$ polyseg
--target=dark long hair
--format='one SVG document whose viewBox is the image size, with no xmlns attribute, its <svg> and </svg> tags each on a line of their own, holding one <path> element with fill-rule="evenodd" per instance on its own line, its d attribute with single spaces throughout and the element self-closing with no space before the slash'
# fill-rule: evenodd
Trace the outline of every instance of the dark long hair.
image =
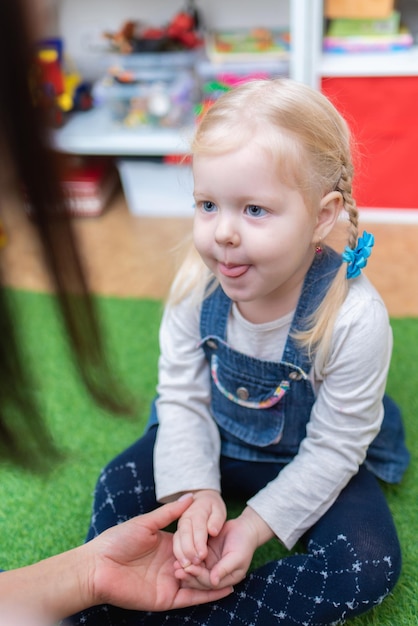
<svg viewBox="0 0 418 626">
<path fill-rule="evenodd" d="M 80 375 L 91 394 L 102 406 L 115 412 L 128 412 L 128 407 L 120 400 L 121 395 L 111 371 L 107 364 L 94 301 L 89 294 L 70 219 L 65 211 L 58 174 L 58 157 L 49 147 L 49 133 L 42 110 L 34 105 L 32 64 L 34 49 L 34 42 L 24 0 L 0 0 L 0 23 L 2 30 L 0 41 L 0 151 L 10 163 L 18 184 L 24 189 L 38 230 L 47 265 L 55 284 L 57 298 Z M 30 375 L 26 369 L 19 345 L 19 333 L 13 322 L 5 291 L 0 289 L 0 460 L 9 459 L 31 467 L 48 457 L 54 456 L 55 448 L 33 398 L 28 392 Z"/>
</svg>

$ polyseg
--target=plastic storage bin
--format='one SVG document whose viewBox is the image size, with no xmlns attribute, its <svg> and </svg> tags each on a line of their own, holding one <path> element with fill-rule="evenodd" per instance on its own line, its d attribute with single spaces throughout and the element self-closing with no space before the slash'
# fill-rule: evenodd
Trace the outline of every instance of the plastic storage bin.
<svg viewBox="0 0 418 626">
<path fill-rule="evenodd" d="M 124 70 L 139 70 L 148 68 L 173 69 L 180 69 L 193 68 L 197 60 L 202 56 L 202 52 L 198 50 L 196 51 L 179 51 L 151 53 L 144 52 L 127 54 L 114 53 L 110 53 L 106 56 L 109 68 L 119 67 Z"/>
<path fill-rule="evenodd" d="M 193 107 L 198 98 L 198 92 L 194 72 L 188 69 L 167 69 L 158 67 L 130 71 L 130 82 L 123 82 L 115 76 L 108 75 L 94 85 L 93 92 L 94 101 L 96 106 L 108 106 L 114 121 L 130 127 L 140 127 L 144 125 L 162 127 L 176 127 L 184 125 L 193 120 Z"/>
</svg>

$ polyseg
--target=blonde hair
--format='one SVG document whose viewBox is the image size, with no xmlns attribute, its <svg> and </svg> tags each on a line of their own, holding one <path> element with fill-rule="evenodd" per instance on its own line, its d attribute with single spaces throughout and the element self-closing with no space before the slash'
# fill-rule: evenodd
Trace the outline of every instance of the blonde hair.
<svg viewBox="0 0 418 626">
<path fill-rule="evenodd" d="M 318 212 L 321 199 L 331 191 L 339 191 L 343 199 L 343 206 L 348 218 L 347 237 L 349 247 L 355 249 L 358 235 L 358 213 L 352 193 L 353 166 L 352 159 L 352 140 L 347 123 L 328 99 L 316 90 L 288 79 L 256 80 L 241 85 L 223 95 L 206 113 L 196 130 L 191 146 L 191 155 L 218 155 L 240 148 L 251 140 L 268 150 L 281 181 L 296 188 L 301 192 L 308 210 Z M 345 263 L 337 273 L 322 303 L 307 322 L 307 330 L 297 333 L 298 342 L 310 352 L 314 350 L 324 358 L 329 350 L 335 319 L 348 291 Z M 192 292 L 200 299 L 204 297 L 211 275 L 195 252 L 191 250 L 174 282 L 170 302 L 178 301 Z"/>
</svg>

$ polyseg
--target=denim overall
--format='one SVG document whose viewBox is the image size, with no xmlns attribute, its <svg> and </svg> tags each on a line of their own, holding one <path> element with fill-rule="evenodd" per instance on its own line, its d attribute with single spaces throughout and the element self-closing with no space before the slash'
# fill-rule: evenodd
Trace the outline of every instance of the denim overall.
<svg viewBox="0 0 418 626">
<path fill-rule="evenodd" d="M 348 618 L 364 613 L 380 603 L 396 584 L 401 568 L 401 550 L 390 510 L 376 478 L 367 468 L 386 480 L 399 480 L 408 462 L 399 410 L 393 402 L 385 398 L 385 415 L 383 428 L 370 448 L 367 461 L 342 491 L 333 505 L 301 539 L 302 549 L 283 558 L 274 558 L 246 575 L 230 595 L 220 601 L 173 611 L 157 613 L 125 610 L 101 604 L 64 621 L 67 626 L 182 626 L 187 622 L 191 626 L 320 626 L 342 624 Z M 281 363 L 262 361 L 234 351 L 226 344 L 226 331 L 231 302 L 219 287 L 204 301 L 201 318 L 202 345 L 211 367 L 212 411 L 220 430 L 222 442 L 221 472 L 223 485 L 235 496 L 254 495 L 294 457 L 303 438 L 315 398 L 308 377 L 311 361 L 288 335 Z M 96 485 L 94 506 L 88 540 L 111 526 L 156 507 L 153 467 L 153 451 L 158 424 L 154 402 L 149 423 L 144 435 L 105 467 Z M 307 275 L 291 329 L 301 329 L 306 318 L 321 301 L 341 262 L 340 256 L 328 249 L 314 261 Z"/>
<path fill-rule="evenodd" d="M 221 433 L 222 455 L 242 460 L 287 463 L 296 455 L 300 444 L 305 435 L 315 397 L 308 375 L 313 361 L 296 343 L 291 333 L 303 328 L 304 321 L 316 308 L 323 298 L 341 263 L 341 256 L 327 247 L 322 254 L 317 256 L 307 274 L 282 357 L 281 362 L 263 361 L 233 350 L 226 342 L 226 329 L 232 303 L 219 286 L 203 303 L 200 326 L 203 348 L 211 370 L 211 411 Z M 408 463 L 409 454 L 405 447 L 403 426 L 399 409 L 391 399 L 385 396 L 384 401 L 385 414 L 381 430 L 369 449 L 366 464 L 378 477 L 388 482 L 399 482 Z"/>
</svg>

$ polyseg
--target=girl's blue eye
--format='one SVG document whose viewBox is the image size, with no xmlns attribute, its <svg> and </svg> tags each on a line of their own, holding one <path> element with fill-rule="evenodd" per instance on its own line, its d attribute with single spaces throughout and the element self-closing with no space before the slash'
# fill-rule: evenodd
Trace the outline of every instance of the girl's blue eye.
<svg viewBox="0 0 418 626">
<path fill-rule="evenodd" d="M 216 206 L 213 202 L 209 201 L 204 201 L 201 203 L 202 209 L 203 211 L 208 213 L 213 212 L 216 210 Z"/>
<path fill-rule="evenodd" d="M 265 215 L 266 214 L 266 210 L 261 207 L 257 205 L 247 205 L 246 210 L 247 214 L 252 217 L 260 217 Z"/>
</svg>

